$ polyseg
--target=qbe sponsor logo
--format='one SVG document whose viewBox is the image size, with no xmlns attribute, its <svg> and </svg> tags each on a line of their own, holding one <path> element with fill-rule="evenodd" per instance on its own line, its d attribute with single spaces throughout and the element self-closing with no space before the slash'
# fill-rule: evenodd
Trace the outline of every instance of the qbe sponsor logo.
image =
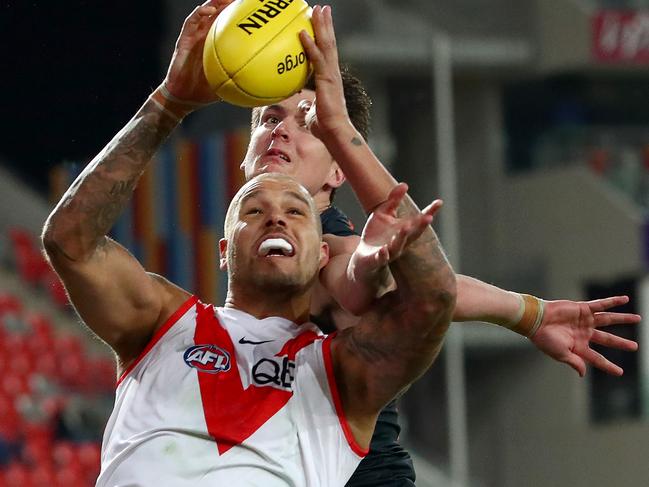
<svg viewBox="0 0 649 487">
<path fill-rule="evenodd" d="M 294 371 L 296 366 L 295 362 L 288 359 L 288 357 L 274 357 L 272 358 L 263 358 L 256 362 L 252 369 L 252 375 L 254 383 L 261 386 L 274 386 L 283 389 L 291 389 L 292 382 L 294 381 Z"/>
</svg>

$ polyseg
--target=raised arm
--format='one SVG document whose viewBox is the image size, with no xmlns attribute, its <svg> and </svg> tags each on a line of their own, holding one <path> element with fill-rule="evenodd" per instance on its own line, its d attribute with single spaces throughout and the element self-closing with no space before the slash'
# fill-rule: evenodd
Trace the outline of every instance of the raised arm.
<svg viewBox="0 0 649 487">
<path fill-rule="evenodd" d="M 315 41 L 304 30 L 300 34 L 300 38 L 314 70 L 316 98 L 305 117 L 307 126 L 325 145 L 344 173 L 366 213 L 370 213 L 387 199 L 388 194 L 398 183 L 373 153 L 361 135 L 354 127 L 347 112 L 330 7 L 314 6 L 312 16 L 312 20 L 315 36 Z"/>
<path fill-rule="evenodd" d="M 216 15 L 229 1 L 213 1 L 196 8 L 185 21 L 166 78 L 127 124 L 89 164 L 64 195 L 45 223 L 42 238 L 49 260 L 63 281 L 72 303 L 85 323 L 115 350 L 124 365 L 137 356 L 154 331 L 188 295 L 160 277 L 147 273 L 132 255 L 120 245 L 106 236 L 127 203 L 141 175 L 156 151 L 184 116 L 198 107 L 216 99 L 208 90 L 202 71 L 202 45 L 207 32 Z"/>
<path fill-rule="evenodd" d="M 406 185 L 397 185 L 386 200 L 372 213 L 363 232 L 362 245 L 378 248 L 382 259 L 386 259 L 397 284 L 396 289 L 377 300 L 372 309 L 361 317 L 360 323 L 339 333 L 332 342 L 332 356 L 344 410 L 356 437 L 361 445 L 367 445 L 371 436 L 378 411 L 408 385 L 420 376 L 432 363 L 440 350 L 444 336 L 449 325 L 455 298 L 455 276 L 440 247 L 437 238 L 429 225 L 440 204 L 436 202 L 421 212 L 405 197 Z"/>
<path fill-rule="evenodd" d="M 314 68 L 316 84 L 316 102 L 307 116 L 308 126 L 325 144 L 342 169 L 365 210 L 372 213 L 367 223 L 362 237 L 365 245 L 376 248 L 377 259 L 388 261 L 397 289 L 381 297 L 367 314 L 362 315 L 360 324 L 339 333 L 332 342 L 332 356 L 344 410 L 359 444 L 367 445 L 373 430 L 377 414 L 385 404 L 424 372 L 438 354 L 450 320 L 455 300 L 455 276 L 441 249 L 437 238 L 429 224 L 440 203 L 436 202 L 421 212 L 375 156 L 350 122 L 345 106 L 330 9 L 315 6 L 312 18 L 317 44 L 303 32 L 301 38 Z"/>
<path fill-rule="evenodd" d="M 528 295 L 509 291 L 468 276 L 457 274 L 457 299 L 452 318 L 454 322 L 482 322 L 496 325 L 528 338 L 535 347 L 548 356 L 571 367 L 581 376 L 585 375 L 587 364 L 613 375 L 622 375 L 623 369 L 589 347 L 591 343 L 625 351 L 637 351 L 637 343 L 599 329 L 606 326 L 639 323 L 641 318 L 638 314 L 613 312 L 609 309 L 628 303 L 628 296 L 619 296 L 585 302 L 569 300 L 544 300 Z M 393 280 L 389 272 L 378 273 L 381 263 L 375 250 L 363 245 L 359 247 L 360 237 L 348 237 L 335 237 L 334 241 L 328 240 L 331 258 L 330 263 L 322 270 L 321 281 L 336 302 L 352 313 L 358 316 L 370 309 L 376 299 L 392 287 Z M 374 265 L 374 269 L 359 274 L 367 276 L 366 281 L 357 277 L 358 268 L 353 263 L 353 255 L 363 259 L 364 265 Z"/>
<path fill-rule="evenodd" d="M 497 287 L 467 276 L 458 276 L 458 296 L 456 309 L 453 317 L 454 321 L 481 321 L 495 324 L 527 337 L 538 349 L 550 357 L 571 367 L 581 376 L 585 375 L 587 364 L 613 375 L 622 375 L 623 369 L 591 348 L 591 343 L 626 351 L 637 351 L 637 343 L 602 330 L 598 328 L 619 324 L 638 324 L 641 318 L 638 314 L 612 312 L 608 310 L 628 303 L 627 295 L 587 301 L 557 300 L 543 300 L 532 296 L 504 290 Z"/>
<path fill-rule="evenodd" d="M 530 338 L 534 345 L 550 357 L 567 364 L 583 376 L 587 363 L 615 375 L 621 375 L 622 369 L 591 349 L 590 342 L 618 349 L 631 351 L 637 348 L 636 343 L 597 329 L 603 325 L 637 323 L 640 319 L 639 315 L 607 312 L 610 308 L 627 302 L 625 297 L 616 297 L 588 302 L 578 302 L 566 300 L 546 301 L 507 291 L 466 276 L 457 276 L 457 304 L 453 317 L 453 321 L 484 321 L 497 324 Z M 313 21 L 317 43 L 302 32 L 301 39 L 313 64 L 316 78 L 316 102 L 307 115 L 307 120 L 313 132 L 323 140 L 345 174 L 365 210 L 369 212 L 383 201 L 396 181 L 379 162 L 361 136 L 353 127 L 346 112 L 330 9 L 314 8 Z M 371 303 L 370 297 L 384 284 L 375 280 L 368 289 L 352 292 L 348 288 L 341 298 L 343 306 L 350 302 L 349 309 L 358 313 Z M 335 294 L 342 294 L 340 280 L 347 279 L 347 286 L 358 284 L 363 280 L 354 280 L 339 271 L 329 273 L 325 282 Z M 339 269 L 343 268 L 345 257 L 335 256 Z M 535 309 L 541 311 L 536 321 Z"/>
</svg>

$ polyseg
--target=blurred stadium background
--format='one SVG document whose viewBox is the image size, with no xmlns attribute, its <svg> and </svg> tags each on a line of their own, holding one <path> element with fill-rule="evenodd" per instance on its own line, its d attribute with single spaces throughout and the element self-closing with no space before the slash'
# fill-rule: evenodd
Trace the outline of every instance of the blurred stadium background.
<svg viewBox="0 0 649 487">
<path fill-rule="evenodd" d="M 627 310 L 649 315 L 649 225 L 649 1 L 640 0 L 332 0 L 342 58 L 363 78 L 374 100 L 371 144 L 397 177 L 407 182 L 420 205 L 440 196 L 447 202 L 437 227 L 458 271 L 501 286 L 549 298 L 586 299 L 625 292 L 633 299 Z M 180 25 L 194 3 L 184 0 L 30 2 L 0 1 L 1 114 L 0 164 L 0 486 L 91 486 L 98 473 L 100 436 L 112 403 L 114 373 L 111 355 L 73 317 L 59 283 L 40 257 L 38 235 L 52 204 L 79 171 L 127 121 L 162 78 Z M 480 323 L 454 326 L 443 356 L 403 398 L 403 440 L 415 455 L 419 486 L 634 486 L 649 484 L 649 392 L 649 342 L 644 327 L 619 329 L 620 334 L 641 340 L 638 354 L 608 354 L 625 367 L 625 377 L 612 379 L 589 369 L 586 379 L 544 357 L 524 340 Z M 216 269 L 215 251 L 227 202 L 242 180 L 237 168 L 247 140 L 248 110 L 217 105 L 190 116 L 161 152 L 114 232 L 151 270 L 159 271 L 207 300 L 220 301 L 225 280 Z M 338 203 L 360 227 L 364 218 L 349 191 L 339 193 Z"/>
</svg>

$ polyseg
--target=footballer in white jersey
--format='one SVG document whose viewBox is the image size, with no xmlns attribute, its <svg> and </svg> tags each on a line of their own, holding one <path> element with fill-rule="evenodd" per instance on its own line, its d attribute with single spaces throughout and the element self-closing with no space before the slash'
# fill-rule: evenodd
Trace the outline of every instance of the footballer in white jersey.
<svg viewBox="0 0 649 487">
<path fill-rule="evenodd" d="M 331 364 L 330 341 L 311 322 L 301 325 L 276 317 L 259 320 L 242 311 L 206 305 L 192 297 L 160 328 L 141 356 L 119 379 L 115 407 L 106 429 L 102 451 L 102 470 L 96 485 L 103 487 L 122 485 L 155 486 L 331 486 L 344 485 L 367 451 L 358 445 L 351 434 L 341 407 Z"/>
</svg>

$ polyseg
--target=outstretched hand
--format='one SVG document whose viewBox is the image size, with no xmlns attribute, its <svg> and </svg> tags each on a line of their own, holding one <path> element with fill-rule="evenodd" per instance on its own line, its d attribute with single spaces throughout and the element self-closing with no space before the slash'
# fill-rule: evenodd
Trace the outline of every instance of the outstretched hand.
<svg viewBox="0 0 649 487">
<path fill-rule="evenodd" d="M 311 19 L 314 31 L 315 40 L 305 31 L 300 32 L 300 38 L 308 58 L 313 68 L 316 88 L 316 98 L 305 117 L 306 125 L 315 136 L 322 139 L 326 132 L 334 131 L 343 125 L 350 123 L 346 107 L 334 28 L 330 6 L 324 7 L 317 5 L 313 7 Z"/>
<path fill-rule="evenodd" d="M 583 377 L 589 364 L 609 374 L 618 376 L 623 374 L 623 369 L 589 347 L 591 343 L 626 351 L 636 351 L 638 346 L 636 342 L 603 331 L 598 328 L 616 324 L 638 324 L 641 318 L 638 314 L 610 312 L 606 310 L 625 304 L 630 300 L 626 295 L 583 302 L 577 302 L 565 300 L 546 301 L 543 319 L 538 330 L 530 339 L 539 349 L 551 357 L 570 366 Z"/>
<path fill-rule="evenodd" d="M 203 48 L 208 31 L 220 12 L 232 2 L 232 0 L 209 0 L 194 9 L 186 19 L 175 45 L 175 49 L 163 84 L 172 96 L 178 100 L 189 104 L 202 105 L 217 101 L 219 99 L 209 86 L 203 70 Z"/>
<path fill-rule="evenodd" d="M 373 278 L 386 266 L 401 256 L 405 248 L 417 239 L 432 221 L 434 216 L 442 205 L 442 200 L 436 200 L 419 213 L 412 215 L 400 216 L 397 211 L 400 204 L 407 192 L 408 186 L 404 183 L 400 183 L 392 189 L 387 200 L 376 208 L 370 216 L 363 230 L 359 245 L 352 255 L 348 269 L 351 278 L 357 281 L 366 281 Z"/>
</svg>

